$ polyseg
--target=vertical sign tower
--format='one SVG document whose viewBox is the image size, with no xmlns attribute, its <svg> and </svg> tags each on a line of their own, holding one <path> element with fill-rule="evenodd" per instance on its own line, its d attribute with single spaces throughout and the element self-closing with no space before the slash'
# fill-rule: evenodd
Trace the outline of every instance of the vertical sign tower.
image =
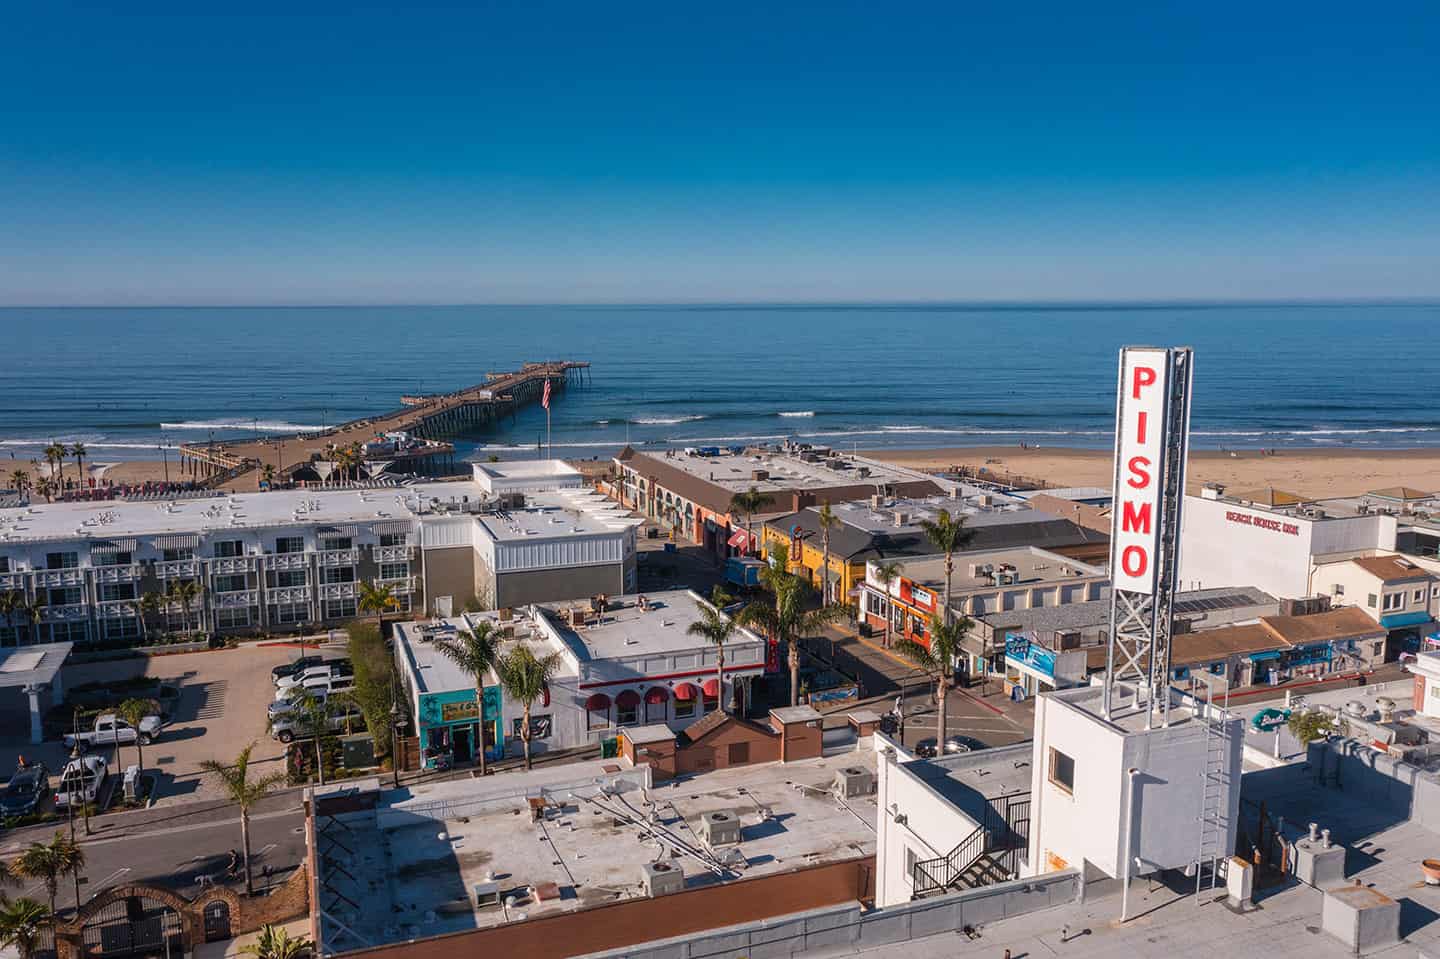
<svg viewBox="0 0 1440 959">
<path fill-rule="evenodd" d="M 1109 637 L 1103 699 L 1104 716 L 1111 717 L 1116 683 L 1133 682 L 1146 691 L 1147 727 L 1168 725 L 1173 601 L 1177 578 L 1179 537 L 1188 447 L 1193 351 L 1188 348 L 1125 347 L 1120 351 L 1116 422 L 1115 470 L 1110 562 L 1112 581 Z"/>
</svg>

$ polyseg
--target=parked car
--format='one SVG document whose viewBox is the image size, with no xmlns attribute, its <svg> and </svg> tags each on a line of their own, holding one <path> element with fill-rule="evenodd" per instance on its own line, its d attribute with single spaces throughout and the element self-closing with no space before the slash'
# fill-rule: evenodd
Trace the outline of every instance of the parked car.
<svg viewBox="0 0 1440 959">
<path fill-rule="evenodd" d="M 0 816 L 7 817 L 28 815 L 36 810 L 48 786 L 48 773 L 44 764 L 37 762 L 18 767 L 0 796 Z"/>
<path fill-rule="evenodd" d="M 276 681 L 276 688 L 282 690 L 290 686 L 307 682 L 315 679 L 335 677 L 353 677 L 353 667 L 348 660 L 337 660 L 332 662 L 317 664 L 295 672 Z"/>
<path fill-rule="evenodd" d="M 69 762 L 64 769 L 54 795 L 55 808 L 62 810 L 67 809 L 72 793 L 77 800 L 88 804 L 96 801 L 108 776 L 108 769 L 105 760 L 98 756 L 83 756 Z"/>
<path fill-rule="evenodd" d="M 93 728 L 89 731 L 67 734 L 64 738 L 64 745 L 68 748 L 73 748 L 77 742 L 87 747 L 99 745 L 103 746 L 133 744 L 138 737 L 142 744 L 149 745 L 158 735 L 162 725 L 160 717 L 152 715 L 142 719 L 138 730 L 114 714 L 102 714 L 96 718 Z"/>
<path fill-rule="evenodd" d="M 329 693 L 328 689 L 309 690 L 302 686 L 292 686 L 278 693 L 275 700 L 268 705 L 268 715 L 273 722 L 277 717 L 291 713 L 296 709 L 304 694 L 308 694 L 313 699 L 322 704 L 327 701 Z"/>
<path fill-rule="evenodd" d="M 272 680 L 277 683 L 282 679 L 305 669 L 325 663 L 323 655 L 315 654 L 300 657 L 288 663 L 272 668 Z"/>
<path fill-rule="evenodd" d="M 297 739 L 306 739 L 313 738 L 313 730 L 299 717 L 292 714 L 283 714 L 271 721 L 271 736 L 283 744 L 288 744 Z M 328 733 L 338 733 L 350 728 L 364 728 L 364 714 L 356 707 L 348 704 L 328 713 L 325 722 Z"/>
</svg>

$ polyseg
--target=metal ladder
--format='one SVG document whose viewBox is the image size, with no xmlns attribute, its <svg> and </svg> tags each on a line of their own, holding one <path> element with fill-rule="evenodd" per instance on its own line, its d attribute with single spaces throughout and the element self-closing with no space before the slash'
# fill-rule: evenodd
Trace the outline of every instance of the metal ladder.
<svg viewBox="0 0 1440 959">
<path fill-rule="evenodd" d="M 1205 726 L 1204 739 L 1205 761 L 1201 772 L 1202 791 L 1196 864 L 1196 895 L 1198 904 L 1202 892 L 1207 861 L 1209 865 L 1209 889 L 1214 890 L 1219 882 L 1219 863 L 1228 853 L 1223 847 L 1227 823 L 1229 793 L 1232 773 L 1228 768 L 1230 745 L 1230 733 L 1227 725 L 1229 684 L 1227 679 L 1223 706 L 1217 709 L 1213 702 L 1214 688 L 1210 676 L 1201 676 L 1207 687 L 1207 695 L 1203 704 L 1195 694 L 1192 677 L 1192 700 L 1197 717 Z"/>
</svg>

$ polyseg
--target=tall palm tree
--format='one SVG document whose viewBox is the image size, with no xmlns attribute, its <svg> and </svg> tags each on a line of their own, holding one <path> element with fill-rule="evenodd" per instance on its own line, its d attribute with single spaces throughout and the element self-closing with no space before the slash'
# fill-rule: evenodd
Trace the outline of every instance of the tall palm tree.
<svg viewBox="0 0 1440 959">
<path fill-rule="evenodd" d="M 10 475 L 11 484 L 17 492 L 23 494 L 30 485 L 30 474 L 26 471 L 22 469 L 16 469 Z"/>
<path fill-rule="evenodd" d="M 774 578 L 776 588 L 774 606 L 758 601 L 750 603 L 736 617 L 741 625 L 757 627 L 787 648 L 791 685 L 790 705 L 798 705 L 799 691 L 799 640 L 821 632 L 826 625 L 849 617 L 851 611 L 847 607 L 836 604 L 827 604 L 814 609 L 807 608 L 805 583 L 794 576 L 783 575 Z"/>
<path fill-rule="evenodd" d="M 41 476 L 36 483 L 34 487 L 37 492 L 44 497 L 48 503 L 53 501 L 53 497 L 57 491 L 57 487 L 55 481 L 49 476 Z"/>
<path fill-rule="evenodd" d="M 20 645 L 19 629 L 16 625 L 16 620 L 27 607 L 27 601 L 23 592 L 17 591 L 7 591 L 0 594 L 0 623 L 4 624 L 7 629 L 14 629 L 16 645 Z"/>
<path fill-rule="evenodd" d="M 48 912 L 43 904 L 26 897 L 0 903 L 0 946 L 14 946 L 21 959 L 32 959 L 40 943 L 43 930 L 52 920 L 53 911 Z"/>
<path fill-rule="evenodd" d="M 461 632 L 456 638 L 436 640 L 433 646 L 474 679 L 479 738 L 478 746 L 480 775 L 486 775 L 487 763 L 484 738 L 485 723 L 484 712 L 484 684 L 486 676 L 498 664 L 500 643 L 492 625 L 487 620 L 474 623 L 472 630 Z"/>
<path fill-rule="evenodd" d="M 174 579 L 169 582 L 166 595 L 167 599 L 173 603 L 177 602 L 181 604 L 184 616 L 184 629 L 189 632 L 192 607 L 203 597 L 204 588 L 198 581 L 189 579 Z M 204 627 L 203 614 L 197 619 L 196 629 L 202 631 Z"/>
<path fill-rule="evenodd" d="M 33 842 L 16 858 L 11 868 L 17 874 L 27 879 L 40 881 L 45 887 L 49 903 L 49 911 L 51 915 L 55 914 L 59 880 L 64 874 L 73 873 L 77 876 L 77 909 L 78 905 L 78 871 L 84 867 L 84 851 L 58 829 L 49 843 Z"/>
<path fill-rule="evenodd" d="M 273 486 L 276 474 L 276 469 L 273 464 L 267 463 L 261 467 L 261 479 L 268 486 Z"/>
<path fill-rule="evenodd" d="M 945 591 L 941 601 L 942 609 L 948 617 L 954 563 L 954 553 L 963 550 L 975 537 L 975 531 L 965 527 L 965 514 L 960 514 L 953 517 L 947 509 L 941 509 L 934 520 L 923 520 L 920 525 L 933 545 L 944 554 Z"/>
<path fill-rule="evenodd" d="M 497 666 L 498 677 L 506 695 L 522 704 L 523 714 L 520 733 L 527 770 L 531 768 L 531 711 L 534 702 L 546 694 L 549 684 L 562 663 L 559 652 L 552 652 L 538 657 L 528 644 L 522 642 L 500 657 Z"/>
<path fill-rule="evenodd" d="M 717 585 L 712 591 L 709 605 L 700 606 L 701 619 L 689 625 L 686 632 L 690 635 L 700 636 L 716 647 L 717 653 L 717 694 L 720 698 L 721 709 L 725 709 L 723 694 L 724 685 L 725 643 L 732 639 L 739 627 L 735 620 L 725 614 L 722 610 L 732 599 Z"/>
<path fill-rule="evenodd" d="M 931 636 L 928 647 L 908 638 L 900 638 L 895 645 L 896 651 L 929 675 L 935 684 L 935 695 L 938 713 L 937 749 L 942 752 L 947 732 L 947 693 L 950 686 L 954 660 L 962 653 L 961 643 L 973 624 L 967 617 L 953 622 L 943 620 L 938 614 L 932 616 L 930 627 Z"/>
<path fill-rule="evenodd" d="M 258 959 L 300 959 L 313 953 L 313 944 L 303 936 L 292 938 L 284 927 L 270 924 L 263 924 L 256 942 L 241 947 L 240 952 Z"/>
<path fill-rule="evenodd" d="M 886 597 L 886 605 L 884 643 L 886 647 L 890 647 L 891 625 L 891 606 L 892 600 L 890 592 L 891 585 L 899 578 L 901 571 L 900 565 L 893 561 L 885 561 L 876 566 L 876 579 L 884 586 Z"/>
<path fill-rule="evenodd" d="M 249 776 L 250 757 L 255 745 L 253 741 L 238 754 L 234 763 L 228 766 L 213 759 L 202 762 L 200 768 L 217 776 L 228 799 L 239 807 L 242 838 L 243 864 L 246 892 L 253 895 L 253 884 L 250 861 L 249 818 L 251 808 L 257 803 L 277 784 L 284 780 L 285 774 L 280 770 L 252 780 Z"/>
<path fill-rule="evenodd" d="M 746 517 L 747 547 L 754 541 L 753 528 L 753 516 L 755 512 L 761 509 L 770 501 L 770 497 L 766 494 L 760 492 L 752 485 L 747 491 L 735 493 L 732 497 L 729 506 L 732 512 L 743 513 Z"/>
<path fill-rule="evenodd" d="M 146 591 L 132 604 L 138 616 L 141 632 L 142 640 L 148 635 L 148 623 L 158 615 L 164 603 L 164 596 L 154 591 Z"/>
<path fill-rule="evenodd" d="M 135 698 L 130 698 L 125 700 L 116 707 L 115 714 L 131 726 L 136 732 L 135 746 L 137 751 L 137 763 L 142 773 L 144 768 L 143 757 L 143 743 L 144 737 L 139 734 L 142 721 L 153 713 L 152 703 L 147 700 Z"/>
<path fill-rule="evenodd" d="M 43 449 L 44 458 L 51 467 L 51 478 L 57 478 L 57 472 L 59 485 L 63 490 L 64 476 L 64 461 L 69 451 L 64 444 L 53 442 Z"/>
<path fill-rule="evenodd" d="M 70 445 L 69 450 L 69 455 L 75 459 L 77 463 L 77 469 L 78 481 L 83 488 L 85 484 L 84 460 L 88 453 L 87 449 L 83 442 L 77 442 Z"/>
<path fill-rule="evenodd" d="M 311 739 L 315 757 L 317 778 L 320 786 L 325 784 L 324 769 L 323 741 L 328 730 L 329 709 L 331 701 L 338 702 L 342 694 L 351 702 L 359 702 L 353 697 L 353 693 L 337 694 L 322 701 L 308 690 L 301 688 L 296 695 L 292 713 L 284 714 L 280 717 L 272 717 L 267 726 L 272 730 L 277 718 L 289 718 L 293 716 L 298 722 L 303 735 L 308 735 Z"/>
<path fill-rule="evenodd" d="M 22 883 L 22 879 L 13 870 L 10 864 L 4 860 L 0 860 L 0 903 L 8 902 L 8 897 L 4 890 L 8 887 L 19 887 Z"/>
<path fill-rule="evenodd" d="M 392 586 L 371 581 L 361 583 L 359 587 L 357 609 L 361 614 L 372 613 L 377 614 L 377 627 L 383 631 L 383 616 L 388 611 L 398 611 L 402 605 Z"/>
<path fill-rule="evenodd" d="M 830 583 L 830 542 L 831 530 L 839 525 L 839 520 L 832 511 L 828 501 L 822 505 L 817 514 L 817 518 L 820 528 L 823 558 L 822 585 L 822 602 L 831 602 Z"/>
<path fill-rule="evenodd" d="M 28 624 L 31 628 L 34 642 L 41 643 L 40 626 L 44 618 L 44 613 L 46 605 L 43 599 L 37 596 L 37 598 L 21 607 L 20 613 L 22 622 Z M 18 631 L 17 633 L 17 646 L 18 644 Z"/>
</svg>

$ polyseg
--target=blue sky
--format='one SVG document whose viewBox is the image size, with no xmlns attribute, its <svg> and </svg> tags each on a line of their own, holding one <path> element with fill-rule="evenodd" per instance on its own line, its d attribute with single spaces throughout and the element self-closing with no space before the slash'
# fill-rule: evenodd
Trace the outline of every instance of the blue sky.
<svg viewBox="0 0 1440 959">
<path fill-rule="evenodd" d="M 1403 1 L 1376 9 L 1350 3 L 1076 4 L 653 4 L 461 3 L 451 7 L 245 4 L 243 16 L 206 13 L 211 4 L 12 5 L 0 45 L 0 304 L 62 304 L 1343 298 L 1440 297 L 1440 4 Z"/>
</svg>

